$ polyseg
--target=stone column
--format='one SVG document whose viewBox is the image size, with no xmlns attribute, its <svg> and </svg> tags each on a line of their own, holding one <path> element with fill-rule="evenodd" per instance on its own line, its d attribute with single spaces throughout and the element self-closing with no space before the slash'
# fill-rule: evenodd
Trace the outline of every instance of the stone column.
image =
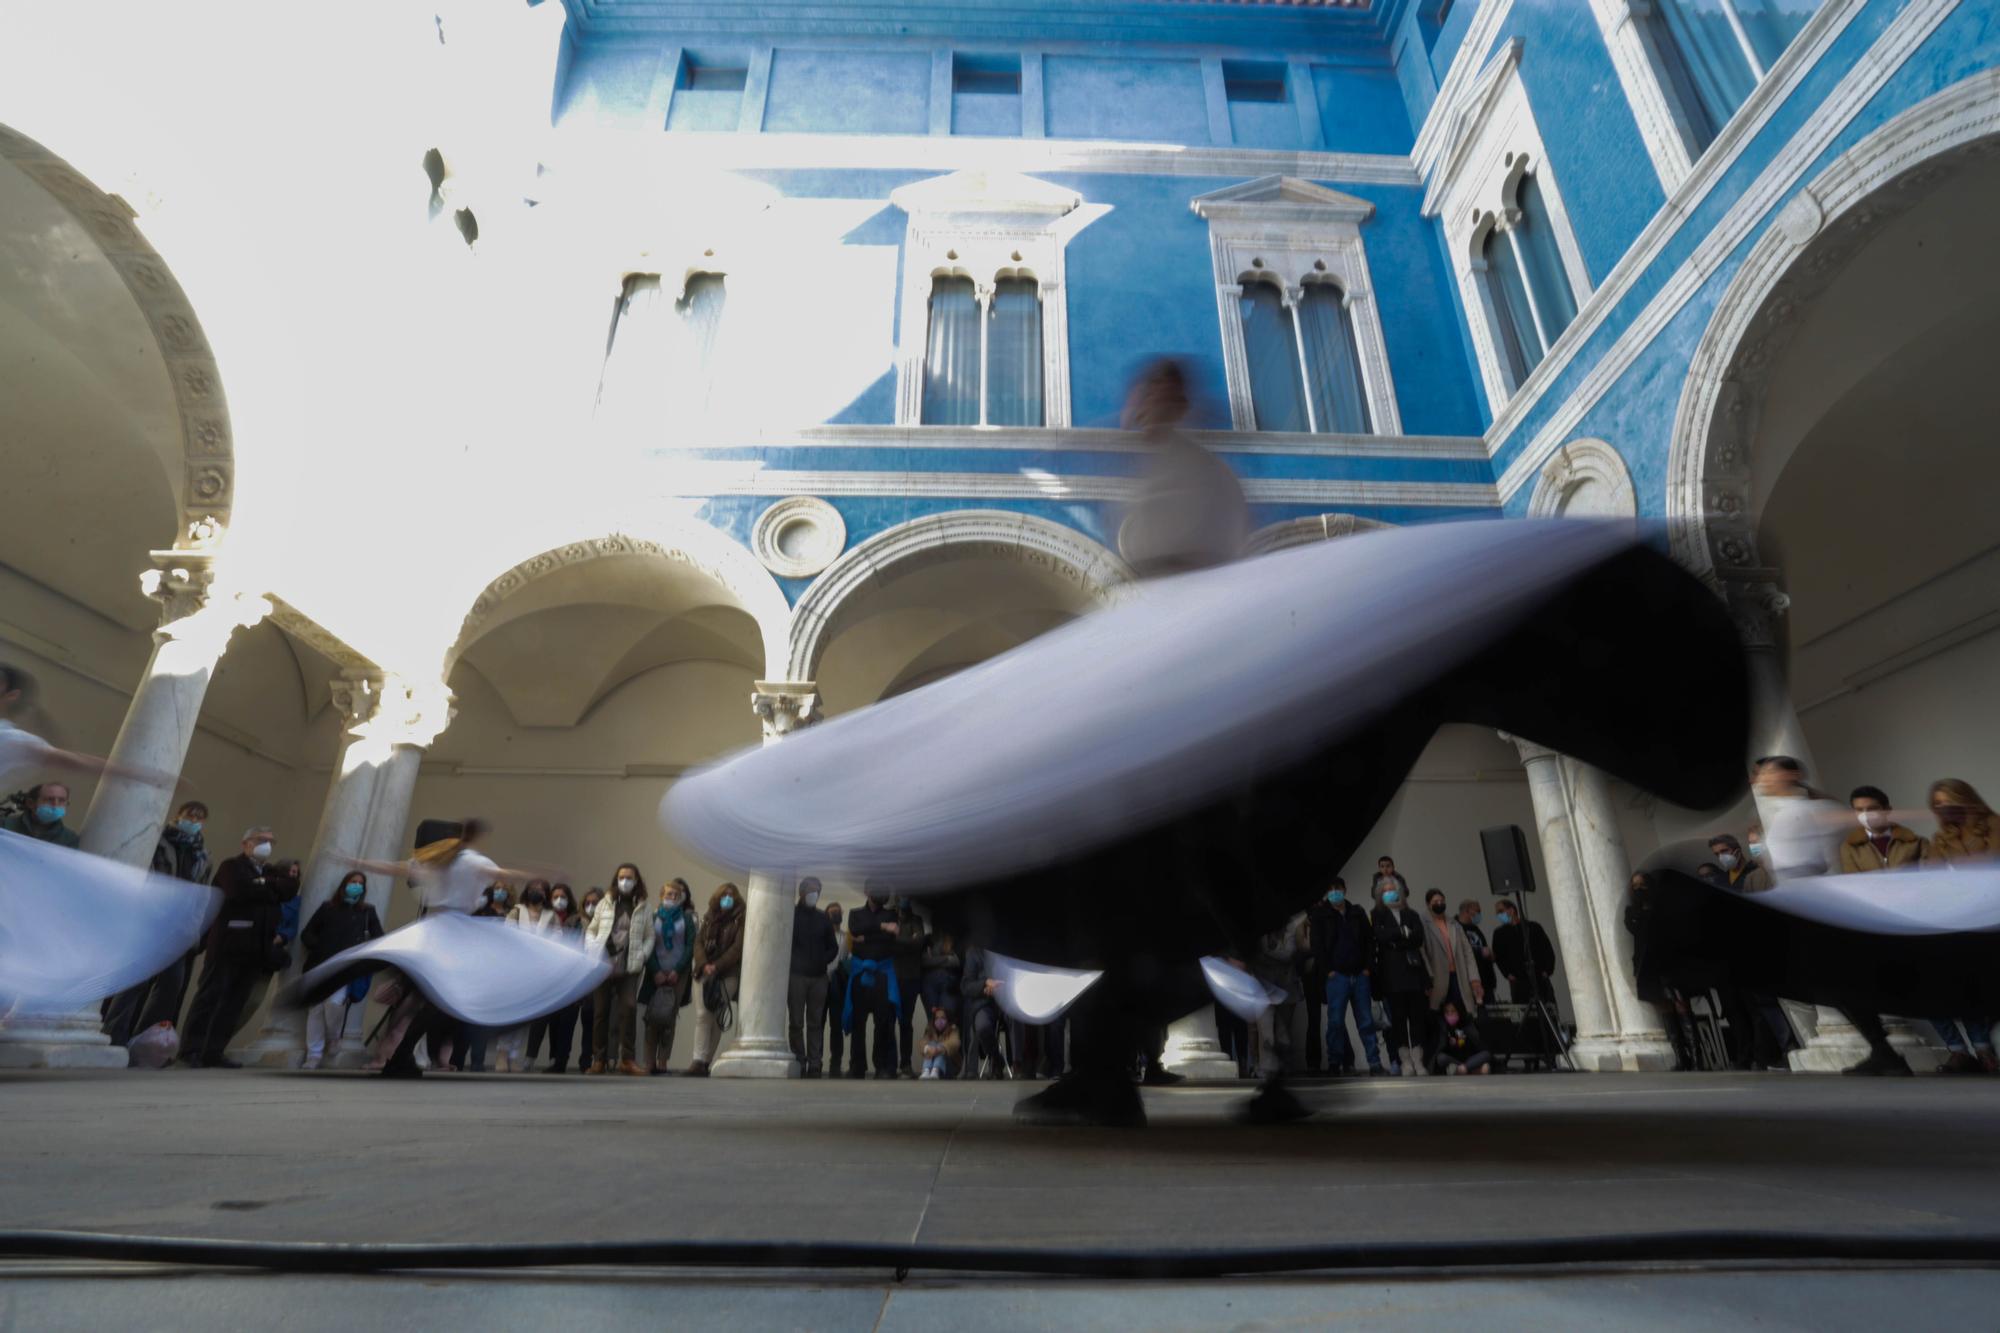
<svg viewBox="0 0 2000 1333">
<path fill-rule="evenodd" d="M 1239 1076 L 1238 1065 L 1220 1048 L 1215 1025 L 1213 1004 L 1206 1003 L 1169 1026 L 1162 1062 L 1167 1069 L 1190 1078 L 1236 1080 Z"/>
<path fill-rule="evenodd" d="M 1570 1010 L 1578 1031 L 1571 1055 L 1579 1068 L 1597 1071 L 1670 1069 L 1674 1055 L 1655 1010 L 1638 998 L 1622 913 L 1630 872 L 1608 787 L 1600 772 L 1530 742 L 1511 737 L 1526 768 L 1548 883 L 1544 924 L 1552 916 L 1569 986 Z"/>
<path fill-rule="evenodd" d="M 786 1012 L 792 920 L 795 895 L 792 882 L 752 873 L 746 886 L 746 934 L 736 1012 L 737 1030 L 733 1044 L 717 1058 L 711 1072 L 714 1077 L 796 1078 L 799 1069 L 786 1037 Z M 818 718 L 821 703 L 812 682 L 755 682 L 751 706 L 763 722 L 764 744 L 772 744 Z"/>
<path fill-rule="evenodd" d="M 142 589 L 162 605 L 161 626 L 154 632 L 152 653 L 110 754 L 115 765 L 178 775 L 183 766 L 210 676 L 234 630 L 258 622 L 271 609 L 263 598 L 218 586 L 211 556 L 198 552 L 154 552 L 155 568 L 141 575 Z M 106 774 L 99 778 L 81 837 L 82 850 L 133 865 L 149 865 L 175 793 L 168 784 Z M 40 1017 L 0 1026 L 0 1068 L 45 1067 L 124 1068 L 127 1052 L 108 1043 L 95 1004 L 72 1014 Z"/>
</svg>

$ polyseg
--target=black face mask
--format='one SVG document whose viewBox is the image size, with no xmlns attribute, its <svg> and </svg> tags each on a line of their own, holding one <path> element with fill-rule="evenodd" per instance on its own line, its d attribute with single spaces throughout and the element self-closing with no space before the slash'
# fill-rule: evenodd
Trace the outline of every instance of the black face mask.
<svg viewBox="0 0 2000 1333">
<path fill-rule="evenodd" d="M 1429 909 L 1433 915 L 1442 916 L 1445 912 L 1445 906 L 1442 900 L 1429 905 Z"/>
<path fill-rule="evenodd" d="M 539 893 L 528 894 L 524 899 L 524 903 L 529 906 L 536 907 L 544 906 L 545 898 Z"/>
</svg>

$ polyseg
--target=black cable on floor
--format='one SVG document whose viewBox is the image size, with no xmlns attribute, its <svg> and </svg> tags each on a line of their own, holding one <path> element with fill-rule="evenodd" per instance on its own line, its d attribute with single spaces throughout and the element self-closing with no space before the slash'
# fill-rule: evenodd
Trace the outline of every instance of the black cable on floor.
<svg viewBox="0 0 2000 1333">
<path fill-rule="evenodd" d="M 26 1230 L 0 1232 L 0 1258 L 104 1261 L 344 1274 L 423 1270 L 614 1266 L 640 1268 L 862 1269 L 1166 1280 L 1291 1273 L 1469 1268 L 1831 1261 L 1972 1266 L 2000 1266 L 2000 1235 L 1698 1231 L 1430 1242 L 1371 1242 L 1227 1249 L 1115 1249 L 749 1241 L 634 1240 L 504 1244 L 365 1244 L 245 1241 Z"/>
</svg>

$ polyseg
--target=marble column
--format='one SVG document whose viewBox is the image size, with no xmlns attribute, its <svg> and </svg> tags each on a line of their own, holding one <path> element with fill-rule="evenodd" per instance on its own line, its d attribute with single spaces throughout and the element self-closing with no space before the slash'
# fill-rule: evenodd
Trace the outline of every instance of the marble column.
<svg viewBox="0 0 2000 1333">
<path fill-rule="evenodd" d="M 299 915 L 302 930 L 347 872 L 342 857 L 358 854 L 386 748 L 367 739 L 361 729 L 373 717 L 382 695 L 382 683 L 379 675 L 347 671 L 330 683 L 330 702 L 342 722 L 338 751 L 320 819 L 302 870 Z M 297 1067 L 305 1052 L 305 1016 L 296 1010 L 274 1007 L 266 1012 L 261 1030 L 230 1054 L 245 1063 L 277 1067 Z M 299 975 L 303 965 L 303 945 L 293 943 L 293 966 L 273 981 L 272 991 Z"/>
<path fill-rule="evenodd" d="M 733 1041 L 714 1063 L 711 1073 L 716 1077 L 793 1078 L 800 1072 L 786 1036 L 786 1008 L 795 888 L 791 882 L 753 873 L 746 884 L 746 934 L 736 1012 L 737 1029 Z M 772 744 L 817 719 L 821 703 L 812 682 L 755 682 L 751 706 L 763 723 L 764 744 Z"/>
<path fill-rule="evenodd" d="M 1206 1003 L 1169 1026 L 1162 1064 L 1170 1071 L 1195 1079 L 1217 1079 L 1236 1080 L 1239 1076 L 1238 1064 L 1222 1050 L 1218 1040 L 1212 1004 Z"/>
<path fill-rule="evenodd" d="M 1606 780 L 1600 772 L 1531 742 L 1512 738 L 1520 752 L 1528 777 L 1547 881 L 1542 922 L 1546 928 L 1552 918 L 1569 986 L 1570 1014 L 1578 1031 L 1571 1055 L 1581 1070 L 1609 1071 L 1671 1068 L 1674 1055 L 1656 1010 L 1638 999 L 1628 938 L 1623 929 L 1623 907 L 1631 873 Z M 1531 920 L 1540 903 L 1527 905 Z"/>
<path fill-rule="evenodd" d="M 161 604 L 161 625 L 154 633 L 152 653 L 109 756 L 117 764 L 157 773 L 178 774 L 183 767 L 210 676 L 234 631 L 259 621 L 271 609 L 263 598 L 218 584 L 212 558 L 201 552 L 154 552 L 155 568 L 140 576 L 143 590 Z M 100 778 L 81 835 L 82 850 L 134 865 L 149 865 L 175 793 L 169 783 L 107 775 Z M 0 1068 L 47 1067 L 123 1068 L 128 1062 L 125 1050 L 108 1044 L 96 1004 L 71 1014 L 42 1016 L 0 1026 Z"/>
</svg>

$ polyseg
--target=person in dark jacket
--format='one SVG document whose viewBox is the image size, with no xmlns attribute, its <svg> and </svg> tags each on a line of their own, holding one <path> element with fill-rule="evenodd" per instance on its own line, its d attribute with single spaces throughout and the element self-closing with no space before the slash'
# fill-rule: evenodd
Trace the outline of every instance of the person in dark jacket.
<svg viewBox="0 0 2000 1333">
<path fill-rule="evenodd" d="M 875 1076 L 880 1079 L 896 1077 L 896 1016 L 903 999 L 894 964 L 895 945 L 902 926 L 895 909 L 878 893 L 869 893 L 863 905 L 848 914 L 849 934 L 852 943 L 847 991 L 842 1000 L 842 1024 L 851 1041 L 849 1078 L 865 1078 L 863 1030 L 873 1022 L 872 1059 Z"/>
<path fill-rule="evenodd" d="M 219 865 L 212 883 L 223 893 L 220 908 L 206 945 L 207 960 L 189 1016 L 181 1058 L 192 1067 L 241 1068 L 224 1052 L 254 984 L 271 970 L 272 950 L 279 945 L 280 906 L 298 896 L 299 880 L 272 861 L 276 838 L 270 828 L 254 827 L 245 832 L 239 853 Z"/>
<path fill-rule="evenodd" d="M 361 871 L 349 872 L 333 896 L 317 908 L 298 938 L 305 952 L 304 970 L 310 970 L 341 951 L 380 937 L 385 934 L 374 906 L 366 902 L 367 878 Z M 303 1069 L 320 1068 L 329 1036 L 336 1040 L 345 1031 L 351 1005 L 365 1000 L 369 979 L 364 976 L 311 1007 L 307 1016 L 307 1048 Z"/>
<path fill-rule="evenodd" d="M 1333 910 L 1329 892 L 1306 909 L 1308 949 L 1300 961 L 1303 1002 L 1306 1015 L 1305 1040 L 1305 1067 L 1310 1074 L 1319 1072 L 1331 1041 L 1330 1029 L 1323 1034 L 1327 994 L 1322 942 L 1328 931 Z M 1333 884 L 1345 894 L 1344 881 L 1336 877 Z"/>
<path fill-rule="evenodd" d="M 113 1045 L 124 1046 L 135 1035 L 161 1023 L 178 1024 L 196 954 L 200 951 L 198 945 L 153 976 L 118 995 L 107 1009 L 104 1030 Z M 192 883 L 209 883 L 211 867 L 202 836 L 209 809 L 200 801 L 188 801 L 163 829 L 152 859 L 152 871 Z"/>
<path fill-rule="evenodd" d="M 1347 1031 L 1347 1015 L 1351 1008 L 1371 1076 L 1387 1074 L 1381 1060 L 1373 1017 L 1374 931 L 1368 911 L 1347 898 L 1344 881 L 1337 879 L 1319 906 L 1318 924 L 1312 936 L 1316 971 L 1325 977 L 1323 996 L 1327 1007 L 1325 1049 L 1328 1072 L 1339 1074 L 1353 1073 L 1354 1061 Z"/>
<path fill-rule="evenodd" d="M 847 988 L 850 941 L 845 930 L 844 911 L 840 903 L 826 904 L 823 910 L 835 938 L 837 951 L 835 960 L 828 969 L 828 1001 L 825 1014 L 826 1026 L 826 1053 L 824 1072 L 827 1077 L 839 1077 L 842 1073 L 845 1048 L 842 1014 Z"/>
<path fill-rule="evenodd" d="M 956 1027 L 960 1008 L 959 1003 L 963 964 L 956 941 L 950 933 L 939 931 L 928 936 L 922 958 L 922 976 L 923 1012 L 933 1014 L 941 1007 L 952 1016 Z"/>
<path fill-rule="evenodd" d="M 1001 1013 L 994 997 L 1002 984 L 992 973 L 986 949 L 976 944 L 966 949 L 960 974 L 961 1030 L 969 1044 L 964 1053 L 963 1074 L 980 1078 L 1001 1078 L 1002 1072 L 999 1043 Z"/>
<path fill-rule="evenodd" d="M 1467 899 L 1460 903 L 1457 910 L 1457 920 L 1473 950 L 1475 963 L 1482 989 L 1489 1003 L 1497 1000 L 1496 973 L 1492 948 L 1481 926 L 1482 910 L 1477 900 Z"/>
<path fill-rule="evenodd" d="M 1659 929 L 1659 911 L 1650 892 L 1650 879 L 1645 873 L 1633 873 L 1622 921 L 1632 937 L 1635 987 L 1639 999 L 1660 1009 L 1675 1056 L 1675 1072 L 1693 1070 L 1700 1067 L 1691 1016 L 1684 998 L 1668 984 L 1661 972 L 1660 951 L 1653 944 Z"/>
<path fill-rule="evenodd" d="M 1508 980 L 1511 1000 L 1518 1005 L 1536 998 L 1548 1002 L 1556 1000 L 1553 979 L 1555 952 L 1547 934 L 1539 923 L 1522 923 L 1519 910 L 1513 902 L 1503 899 L 1496 902 L 1496 916 L 1499 923 L 1492 940 L 1494 959 L 1499 971 Z"/>
<path fill-rule="evenodd" d="M 1405 891 L 1400 881 L 1392 877 L 1378 881 L 1378 904 L 1370 918 L 1374 962 L 1371 976 L 1380 986 L 1389 1015 L 1389 1039 L 1397 1051 L 1405 1076 L 1420 1073 L 1424 1065 L 1422 1047 L 1430 982 L 1424 959 L 1424 923 L 1405 901 Z"/>
<path fill-rule="evenodd" d="M 79 835 L 69 828 L 65 822 L 70 800 L 70 788 L 58 780 L 38 784 L 26 790 L 21 811 L 0 824 L 2 830 L 72 849 L 79 846 Z"/>
<path fill-rule="evenodd" d="M 1448 1000 L 1440 1007 L 1438 1045 L 1433 1067 L 1437 1073 L 1457 1075 L 1474 1074 L 1486 1075 L 1492 1072 L 1490 1053 L 1470 1017 L 1462 1013 L 1455 1002 Z"/>
<path fill-rule="evenodd" d="M 821 1077 L 825 1022 L 829 983 L 828 970 L 840 952 L 832 921 L 817 907 L 822 885 L 816 877 L 801 878 L 793 921 L 787 1003 L 789 1044 L 805 1078 Z"/>
<path fill-rule="evenodd" d="M 928 941 L 925 925 L 908 897 L 901 897 L 895 903 L 899 929 L 892 955 L 898 984 L 899 999 L 896 1017 L 899 1058 L 897 1072 L 901 1077 L 915 1079 L 919 1071 L 912 1062 L 915 1035 L 928 1011 L 924 1008 L 922 990 L 923 960 Z"/>
<path fill-rule="evenodd" d="M 693 961 L 696 1022 L 694 1059 L 688 1070 L 690 1076 L 707 1077 L 729 1022 L 726 1012 L 739 993 L 741 965 L 745 944 L 746 909 L 741 890 L 734 883 L 723 883 L 713 892 L 707 911 L 697 929 Z"/>
</svg>

